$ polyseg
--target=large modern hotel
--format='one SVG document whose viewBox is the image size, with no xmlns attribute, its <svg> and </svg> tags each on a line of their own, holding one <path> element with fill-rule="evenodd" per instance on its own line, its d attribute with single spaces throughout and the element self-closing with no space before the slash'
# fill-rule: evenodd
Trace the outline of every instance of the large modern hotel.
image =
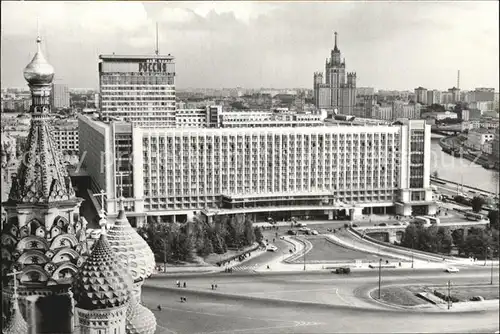
<svg viewBox="0 0 500 334">
<path fill-rule="evenodd" d="M 419 120 L 380 124 L 371 124 L 346 118 L 343 122 L 339 117 L 328 118 L 319 114 L 304 114 L 288 112 L 250 111 L 240 117 L 235 113 L 212 106 L 192 112 L 165 109 L 166 119 L 150 119 L 155 116 L 154 105 L 147 108 L 115 103 L 112 115 L 109 103 L 113 100 L 108 92 L 131 92 L 134 100 L 139 101 L 155 96 L 155 103 L 162 103 L 162 93 L 169 98 L 174 95 L 173 67 L 168 70 L 167 90 L 158 95 L 148 89 L 151 77 L 164 74 L 162 62 L 155 63 L 155 59 L 169 59 L 169 65 L 173 65 L 173 57 L 150 56 L 146 57 L 101 56 L 101 83 L 102 103 L 108 105 L 100 117 L 79 116 L 80 155 L 86 154 L 82 166 L 92 178 L 92 193 L 104 192 L 104 210 L 111 216 L 117 213 L 117 198 L 125 196 L 127 214 L 133 224 L 141 225 L 146 221 L 184 221 L 186 217 L 197 213 L 208 219 L 216 215 L 241 213 L 250 214 L 258 220 L 296 217 L 306 219 L 332 219 L 336 216 L 346 215 L 356 220 L 361 214 L 394 213 L 402 215 L 433 214 L 436 210 L 430 186 L 430 126 Z M 103 78 L 107 61 L 125 61 L 136 65 L 112 65 L 113 84 Z M 152 122 L 160 122 L 162 126 L 150 127 Z M 119 115 L 129 112 L 119 119 L 108 116 Z"/>
</svg>

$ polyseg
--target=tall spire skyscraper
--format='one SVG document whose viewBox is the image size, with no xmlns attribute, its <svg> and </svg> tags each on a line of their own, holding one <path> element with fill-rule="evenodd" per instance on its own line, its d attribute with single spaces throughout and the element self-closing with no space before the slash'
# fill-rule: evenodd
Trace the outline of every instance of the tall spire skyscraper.
<svg viewBox="0 0 500 334">
<path fill-rule="evenodd" d="M 336 113 L 352 115 L 356 96 L 356 73 L 346 73 L 345 60 L 341 60 L 341 53 L 338 46 L 337 31 L 334 34 L 334 47 L 331 51 L 330 58 L 326 59 L 325 68 L 325 82 L 323 82 L 323 72 L 314 72 L 314 98 L 316 107 L 319 108 L 331 109 Z"/>
</svg>

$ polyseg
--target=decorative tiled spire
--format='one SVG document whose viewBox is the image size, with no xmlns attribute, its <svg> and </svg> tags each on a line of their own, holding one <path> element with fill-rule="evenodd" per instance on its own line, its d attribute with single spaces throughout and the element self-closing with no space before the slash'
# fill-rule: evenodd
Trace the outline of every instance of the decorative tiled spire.
<svg viewBox="0 0 500 334">
<path fill-rule="evenodd" d="M 45 59 L 40 49 L 41 39 L 37 38 L 38 51 L 33 59 L 24 71 L 24 75 L 29 84 L 32 96 L 32 104 L 31 109 L 32 117 L 31 126 L 27 140 L 28 147 L 22 158 L 17 175 L 13 180 L 9 197 L 10 201 L 19 204 L 45 204 L 75 199 L 75 195 L 70 178 L 64 164 L 62 155 L 57 146 L 53 135 L 54 131 L 49 122 L 51 84 L 54 76 L 54 69 Z"/>
<path fill-rule="evenodd" d="M 17 283 L 17 279 L 14 274 L 14 281 L 13 294 L 11 300 L 10 318 L 7 321 L 2 333 L 5 334 L 27 334 L 28 330 L 27 324 L 20 312 L 18 304 Z"/>
<path fill-rule="evenodd" d="M 128 264 L 127 266 L 130 271 L 135 282 L 146 278 L 153 272 L 155 265 L 155 260 L 154 255 L 146 241 L 132 228 L 125 214 L 123 206 L 123 200 L 120 199 L 118 216 L 114 224 L 107 232 L 107 237 L 113 250 L 123 262 Z"/>
<path fill-rule="evenodd" d="M 152 311 L 140 304 L 136 296 L 132 295 L 129 305 L 127 309 L 126 330 L 126 334 L 154 334 L 156 329 L 157 324 L 156 319 Z"/>
<path fill-rule="evenodd" d="M 334 32 L 334 47 L 333 51 L 336 52 L 340 52 L 337 45 L 337 32 Z"/>
<path fill-rule="evenodd" d="M 132 288 L 132 278 L 121 262 L 111 249 L 105 234 L 101 234 L 100 238 L 97 242 L 90 256 L 82 266 L 78 272 L 77 278 L 74 285 L 75 293 L 76 307 L 87 310 L 94 310 L 118 307 L 124 305 L 129 301 Z"/>
</svg>

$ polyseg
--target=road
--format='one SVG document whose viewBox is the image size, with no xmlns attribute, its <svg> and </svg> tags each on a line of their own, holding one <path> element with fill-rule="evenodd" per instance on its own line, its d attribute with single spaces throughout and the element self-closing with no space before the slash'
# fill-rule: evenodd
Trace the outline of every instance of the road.
<svg viewBox="0 0 500 334">
<path fill-rule="evenodd" d="M 154 311 L 160 326 L 157 333 L 337 333 L 389 333 L 440 332 L 444 333 L 461 332 L 495 332 L 499 329 L 498 310 L 463 312 L 432 312 L 400 310 L 382 306 L 368 297 L 368 291 L 377 287 L 378 271 L 359 271 L 347 276 L 331 274 L 298 273 L 290 274 L 216 274 L 199 277 L 194 276 L 187 279 L 188 289 L 174 288 L 175 278 L 155 277 L 147 280 L 143 289 L 143 302 L 152 309 L 158 304 L 162 304 L 162 311 Z M 437 270 L 414 271 L 382 271 L 382 286 L 390 284 L 443 284 L 451 279 L 454 284 L 463 284 L 489 282 L 489 271 L 485 268 L 475 268 L 471 270 L 464 269 L 458 274 L 448 274 Z M 211 291 L 211 286 L 214 282 L 219 286 L 215 293 Z M 188 302 L 180 303 L 180 295 L 187 296 Z"/>
</svg>

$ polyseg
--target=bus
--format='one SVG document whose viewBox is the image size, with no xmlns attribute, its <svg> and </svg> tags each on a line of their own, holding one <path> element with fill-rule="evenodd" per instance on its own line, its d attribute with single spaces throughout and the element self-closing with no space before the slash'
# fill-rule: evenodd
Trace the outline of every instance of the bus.
<svg viewBox="0 0 500 334">
<path fill-rule="evenodd" d="M 424 217 L 429 219 L 430 223 L 433 225 L 440 225 L 440 218 L 429 216 L 424 216 Z"/>
<path fill-rule="evenodd" d="M 431 222 L 429 218 L 421 216 L 414 217 L 413 224 L 420 226 L 427 227 L 431 226 Z"/>
<path fill-rule="evenodd" d="M 481 214 L 472 212 L 467 212 L 465 215 L 465 216 L 468 220 L 475 221 L 481 221 L 486 218 Z"/>
</svg>

